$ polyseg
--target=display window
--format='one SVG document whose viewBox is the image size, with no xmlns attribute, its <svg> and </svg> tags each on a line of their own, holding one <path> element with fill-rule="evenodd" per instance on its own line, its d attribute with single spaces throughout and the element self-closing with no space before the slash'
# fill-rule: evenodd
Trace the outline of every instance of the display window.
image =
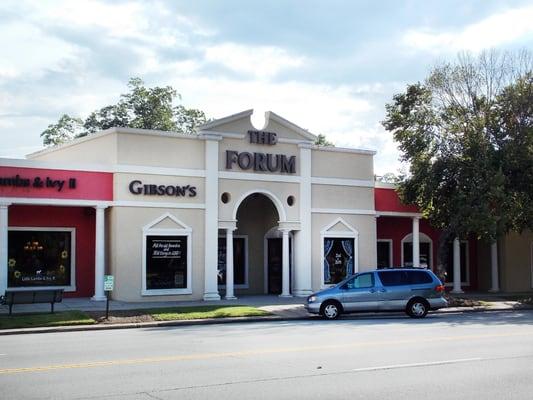
<svg viewBox="0 0 533 400">
<path fill-rule="evenodd" d="M 75 255 L 75 228 L 10 228 L 8 235 L 8 288 L 28 289 L 39 288 L 63 288 L 68 291 L 75 291 L 75 269 L 74 265 Z"/>
<path fill-rule="evenodd" d="M 353 255 L 354 249 L 354 238 L 331 238 L 325 237 L 324 242 L 324 284 L 337 284 L 354 273 L 354 259 Z"/>
</svg>

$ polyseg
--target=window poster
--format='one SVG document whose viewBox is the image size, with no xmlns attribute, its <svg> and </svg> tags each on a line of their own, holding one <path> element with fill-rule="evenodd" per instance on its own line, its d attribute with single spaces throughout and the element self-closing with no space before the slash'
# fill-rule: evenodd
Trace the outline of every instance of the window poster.
<svg viewBox="0 0 533 400">
<path fill-rule="evenodd" d="M 70 286 L 72 270 L 71 247 L 72 231 L 61 231 L 11 230 L 8 234 L 8 287 L 37 287 L 60 286 Z"/>
<path fill-rule="evenodd" d="M 187 236 L 160 236 L 150 235 L 146 237 L 146 286 L 147 290 L 156 289 L 180 289 L 187 288 Z"/>
</svg>

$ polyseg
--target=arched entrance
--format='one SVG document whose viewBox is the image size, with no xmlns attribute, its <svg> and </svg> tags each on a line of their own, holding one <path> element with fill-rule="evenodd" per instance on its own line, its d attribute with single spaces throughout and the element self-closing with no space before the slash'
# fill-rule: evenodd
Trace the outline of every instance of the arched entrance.
<svg viewBox="0 0 533 400">
<path fill-rule="evenodd" d="M 226 289 L 226 297 L 233 298 L 233 289 L 236 295 L 263 294 L 271 294 L 290 295 L 290 258 L 291 248 L 288 230 L 279 231 L 279 224 L 287 219 L 281 202 L 271 192 L 259 190 L 244 194 L 235 205 L 233 216 L 237 228 L 233 231 L 228 229 L 219 231 L 219 261 L 224 257 L 224 262 L 219 265 L 219 289 Z M 227 266 L 233 264 L 233 288 L 231 285 L 231 272 Z M 228 251 L 228 246 L 233 247 L 232 251 Z M 225 275 L 226 268 L 230 275 Z"/>
</svg>

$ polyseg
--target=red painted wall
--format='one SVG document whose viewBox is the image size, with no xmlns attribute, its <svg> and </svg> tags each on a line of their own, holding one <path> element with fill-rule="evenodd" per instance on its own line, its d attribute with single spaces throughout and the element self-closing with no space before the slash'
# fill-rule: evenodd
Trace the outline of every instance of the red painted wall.
<svg viewBox="0 0 533 400">
<path fill-rule="evenodd" d="M 418 212 L 417 207 L 412 205 L 406 205 L 402 204 L 395 190 L 393 189 L 379 188 L 375 188 L 375 209 L 378 211 L 385 211 L 408 212 Z"/>
<path fill-rule="evenodd" d="M 113 173 L 81 171 L 59 170 L 0 166 L 0 180 L 13 179 L 18 175 L 20 180 L 29 180 L 30 185 L 26 187 L 8 185 L 4 182 L 0 182 L 0 197 L 44 198 L 95 200 L 113 200 Z M 47 187 L 47 177 L 51 181 L 63 181 L 65 182 L 61 190 L 56 187 Z M 76 188 L 69 188 L 68 183 L 71 178 L 76 179 Z M 42 182 L 42 186 L 38 185 Z"/>
<path fill-rule="evenodd" d="M 377 218 L 377 239 L 392 239 L 393 243 L 393 266 L 401 266 L 401 242 L 404 237 L 412 232 L 412 218 L 408 217 L 382 217 Z M 437 265 L 437 260 L 440 231 L 430 226 L 427 220 L 421 219 L 419 223 L 419 231 L 429 236 L 433 242 L 432 261 L 432 266 L 434 270 Z M 473 238 L 469 241 L 469 263 L 470 285 L 465 287 L 471 289 L 477 288 L 477 247 Z"/>
<path fill-rule="evenodd" d="M 8 219 L 9 227 L 67 227 L 76 229 L 76 258 L 75 262 L 76 284 L 76 292 L 65 293 L 65 297 L 91 297 L 94 293 L 95 237 L 95 210 L 90 207 L 66 207 L 44 206 L 31 206 L 11 205 L 8 210 Z"/>
</svg>

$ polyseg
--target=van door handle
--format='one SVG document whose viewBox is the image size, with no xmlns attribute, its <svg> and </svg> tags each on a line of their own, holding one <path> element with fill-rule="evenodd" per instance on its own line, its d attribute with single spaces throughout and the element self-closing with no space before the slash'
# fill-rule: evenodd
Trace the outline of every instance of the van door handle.
<svg viewBox="0 0 533 400">
<path fill-rule="evenodd" d="M 386 292 L 386 289 L 382 288 L 383 289 L 378 290 L 383 293 Z"/>
<path fill-rule="evenodd" d="M 374 293 L 377 291 L 374 289 L 370 289 L 369 291 L 370 293 Z"/>
</svg>

